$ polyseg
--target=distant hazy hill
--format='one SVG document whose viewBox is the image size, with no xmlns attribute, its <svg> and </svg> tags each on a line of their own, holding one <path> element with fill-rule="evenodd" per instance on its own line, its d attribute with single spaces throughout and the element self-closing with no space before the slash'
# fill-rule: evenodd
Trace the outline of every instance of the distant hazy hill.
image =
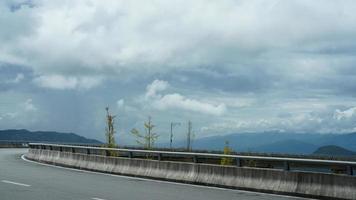
<svg viewBox="0 0 356 200">
<path fill-rule="evenodd" d="M 334 145 L 342 147 L 348 149 L 352 151 L 356 151 L 356 133 L 351 133 L 347 134 L 331 134 L 330 133 L 331 137 L 320 138 L 319 145 L 320 143 L 320 146 Z"/>
<path fill-rule="evenodd" d="M 229 141 L 230 146 L 237 151 L 252 151 L 256 150 L 260 146 L 266 149 L 268 144 L 274 145 L 273 143 L 284 141 L 292 140 L 297 141 L 314 144 L 309 140 L 318 140 L 320 136 L 319 134 L 301 134 L 289 133 L 267 132 L 261 133 L 238 133 L 220 136 L 214 136 L 210 137 L 198 138 L 193 141 L 193 147 L 199 149 L 203 149 L 207 148 L 215 150 L 220 150 L 224 147 L 225 141 Z M 178 146 L 185 146 L 185 140 L 176 144 Z M 309 138 L 307 139 L 301 139 L 303 138 Z"/>
<path fill-rule="evenodd" d="M 284 140 L 271 143 L 264 145 L 262 145 L 252 149 L 253 152 L 275 153 L 295 154 L 310 154 L 314 152 L 318 147 L 316 145 L 292 139 L 293 140 Z"/>
<path fill-rule="evenodd" d="M 323 146 L 317 149 L 313 154 L 318 155 L 338 156 L 356 156 L 356 152 L 351 151 L 341 147 L 333 145 L 329 145 L 327 146 Z"/>
<path fill-rule="evenodd" d="M 63 133 L 47 131 L 37 131 L 33 132 L 26 130 L 23 129 L 19 130 L 0 130 L 0 141 L 2 140 L 15 141 L 38 142 L 46 142 L 67 143 L 74 143 L 81 144 L 79 143 L 92 144 L 100 144 L 101 142 L 97 140 L 92 139 L 88 139 L 86 138 L 73 133 Z"/>
<path fill-rule="evenodd" d="M 194 139 L 193 144 L 193 149 L 222 150 L 226 141 L 229 141 L 230 147 L 234 149 L 234 151 L 255 152 L 284 153 L 295 154 L 311 154 L 321 146 L 334 145 L 349 149 L 352 151 L 356 151 L 356 133 L 342 134 L 326 134 L 304 133 L 303 134 L 297 133 L 264 132 L 262 133 L 238 133 L 220 136 L 214 136 Z M 184 140 L 175 142 L 174 147 L 185 147 L 187 141 Z"/>
</svg>

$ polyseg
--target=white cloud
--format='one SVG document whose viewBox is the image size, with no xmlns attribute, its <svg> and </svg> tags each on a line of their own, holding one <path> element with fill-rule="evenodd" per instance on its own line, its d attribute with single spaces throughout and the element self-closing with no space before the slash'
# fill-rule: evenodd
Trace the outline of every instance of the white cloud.
<svg viewBox="0 0 356 200">
<path fill-rule="evenodd" d="M 353 108 L 350 108 L 346 110 L 342 111 L 338 109 L 335 112 L 333 118 L 334 116 L 334 119 L 340 120 L 345 119 L 349 119 L 353 117 L 356 113 L 356 107 L 351 107 Z"/>
<path fill-rule="evenodd" d="M 55 89 L 63 90 L 70 89 L 90 89 L 97 86 L 101 84 L 102 80 L 102 78 L 98 77 L 78 77 L 72 76 L 52 75 L 43 75 L 45 76 L 40 76 L 34 79 L 34 83 L 39 86 L 41 87 Z"/>
<path fill-rule="evenodd" d="M 5 113 L 3 116 L 3 118 L 13 119 L 17 117 L 18 116 L 18 112 L 7 112 L 9 113 Z"/>
<path fill-rule="evenodd" d="M 22 123 L 26 123 L 27 121 L 31 121 L 35 120 L 33 114 L 35 114 L 38 109 L 34 104 L 32 99 L 30 97 L 23 102 L 17 102 L 12 106 L 11 106 L 10 110 L 1 115 L 1 112 L 0 114 L 0 118 L 6 120 L 22 119 L 22 118 L 26 119 L 27 118 L 32 118 L 27 120 L 26 120 Z"/>
<path fill-rule="evenodd" d="M 226 108 L 225 104 L 218 104 L 216 105 L 200 101 L 194 99 L 190 99 L 182 95 L 177 93 L 172 93 L 174 94 L 167 94 L 158 99 L 156 99 L 153 103 L 153 104 L 156 108 L 164 110 L 166 109 L 175 108 L 182 109 L 190 111 L 199 112 L 212 115 L 221 115 L 225 113 L 226 112 Z"/>
<path fill-rule="evenodd" d="M 60 89 L 74 89 L 76 88 L 78 83 L 77 82 L 78 80 L 74 77 L 66 77 L 58 75 L 52 75 L 50 76 L 43 76 L 37 77 L 34 81 L 38 86 L 47 88 Z"/>
<path fill-rule="evenodd" d="M 124 99 L 121 99 L 117 101 L 117 104 L 118 108 L 123 108 L 125 104 L 125 103 Z"/>
<path fill-rule="evenodd" d="M 98 77 L 84 77 L 86 76 L 77 78 L 77 88 L 82 89 L 90 89 L 98 86 L 102 83 L 103 79 L 104 78 Z"/>
<path fill-rule="evenodd" d="M 23 103 L 23 107 L 25 111 L 36 111 L 37 109 L 37 108 L 33 103 L 32 99 L 28 99 Z"/>
<path fill-rule="evenodd" d="M 5 127 L 11 129 L 15 128 L 16 129 L 23 127 L 21 128 L 29 128 L 34 125 L 35 126 L 39 126 L 40 124 L 45 122 L 47 118 L 43 115 L 44 113 L 42 109 L 41 111 L 33 101 L 32 98 L 23 99 L 23 96 L 18 99 L 13 97 L 11 102 L 8 102 L 6 108 L 1 108 L 0 106 L 0 118 L 2 118 L 2 120 L 0 120 L 0 126 Z"/>
<path fill-rule="evenodd" d="M 146 98 L 154 97 L 159 96 L 157 93 L 158 92 L 165 90 L 169 87 L 169 83 L 166 81 L 158 80 L 154 80 L 153 82 L 146 87 Z"/>
<path fill-rule="evenodd" d="M 198 112 L 213 115 L 223 115 L 226 111 L 226 105 L 222 103 L 218 104 L 214 104 L 201 101 L 193 99 L 190 99 L 180 94 L 176 93 L 162 95 L 156 92 L 163 91 L 167 89 L 170 84 L 166 81 L 159 80 L 155 80 L 147 86 L 145 96 L 147 100 L 151 101 L 152 105 L 156 108 L 161 110 L 172 109 L 172 108 L 181 109 L 189 111 Z"/>
<path fill-rule="evenodd" d="M 275 116 L 270 113 L 266 113 L 268 117 L 254 115 L 249 118 L 245 117 L 243 118 L 235 116 L 230 116 L 217 120 L 212 123 L 202 126 L 200 130 L 201 132 L 214 133 L 212 134 L 221 133 L 246 132 L 256 132 L 273 131 L 303 133 L 348 133 L 356 131 L 356 106 L 342 111 L 333 107 L 330 107 L 325 109 L 309 111 L 291 111 L 289 115 L 279 116 Z"/>
<path fill-rule="evenodd" d="M 18 73 L 14 79 L 6 81 L 8 82 L 6 83 L 12 83 L 13 84 L 20 83 L 25 77 L 23 73 Z"/>
<path fill-rule="evenodd" d="M 16 77 L 13 81 L 14 83 L 18 83 L 22 81 L 25 77 L 24 74 L 20 73 L 19 74 L 18 73 Z"/>
</svg>

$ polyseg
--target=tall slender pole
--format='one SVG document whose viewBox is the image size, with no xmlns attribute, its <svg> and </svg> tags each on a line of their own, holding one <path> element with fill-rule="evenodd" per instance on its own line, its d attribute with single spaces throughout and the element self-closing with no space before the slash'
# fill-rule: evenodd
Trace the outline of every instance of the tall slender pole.
<svg viewBox="0 0 356 200">
<path fill-rule="evenodd" d="M 172 145 L 173 135 L 173 122 L 171 122 L 170 127 L 170 149 L 172 149 Z"/>
<path fill-rule="evenodd" d="M 192 125 L 191 121 L 188 121 L 188 126 L 187 141 L 187 151 L 190 151 L 191 149 L 191 133 Z"/>
<path fill-rule="evenodd" d="M 148 132 L 148 149 L 152 148 L 151 147 L 151 116 L 149 116 L 148 127 L 149 125 Z"/>
<path fill-rule="evenodd" d="M 172 151 L 173 145 L 173 128 L 178 125 L 180 125 L 180 123 L 172 122 L 171 121 L 170 132 L 170 148 Z"/>
</svg>

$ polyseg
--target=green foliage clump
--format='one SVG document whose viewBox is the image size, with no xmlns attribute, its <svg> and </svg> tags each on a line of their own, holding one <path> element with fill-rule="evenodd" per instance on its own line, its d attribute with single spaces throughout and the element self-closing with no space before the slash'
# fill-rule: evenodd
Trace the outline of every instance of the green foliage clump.
<svg viewBox="0 0 356 200">
<path fill-rule="evenodd" d="M 221 160 L 220 164 L 223 165 L 232 165 L 233 163 L 233 158 L 225 157 L 224 156 Z M 225 143 L 224 151 L 223 149 L 223 154 L 228 155 L 230 155 L 232 151 L 233 150 L 229 147 L 229 143 L 227 140 Z"/>
<path fill-rule="evenodd" d="M 153 131 L 153 128 L 156 126 L 151 123 L 151 117 L 149 117 L 147 122 L 144 123 L 145 133 L 145 134 L 140 133 L 139 130 L 138 130 L 135 128 L 131 130 L 131 134 L 136 137 L 136 142 L 140 145 L 141 145 L 146 149 L 152 149 L 154 146 L 155 141 L 158 139 L 159 135 Z"/>
</svg>

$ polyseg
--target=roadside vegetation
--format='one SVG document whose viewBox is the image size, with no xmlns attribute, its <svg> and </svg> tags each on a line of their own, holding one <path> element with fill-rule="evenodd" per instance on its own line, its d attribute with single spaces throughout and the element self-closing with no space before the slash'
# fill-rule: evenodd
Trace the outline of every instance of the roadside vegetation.
<svg viewBox="0 0 356 200">
<path fill-rule="evenodd" d="M 109 111 L 109 107 L 106 107 L 106 130 L 105 128 L 106 136 L 106 142 L 105 147 L 110 148 L 116 148 L 118 147 L 115 141 L 115 132 L 114 121 L 116 117 L 117 116 L 111 115 Z M 115 151 L 108 151 L 109 155 L 112 156 L 118 156 L 118 153 Z"/>
<path fill-rule="evenodd" d="M 221 163 L 219 164 L 224 165 L 232 165 L 233 163 L 233 158 L 231 158 L 225 157 L 221 159 Z M 229 146 L 229 141 L 225 141 L 225 146 L 223 152 L 223 154 L 228 155 L 230 155 L 232 151 L 232 150 Z"/>
<path fill-rule="evenodd" d="M 229 145 L 229 141 L 225 141 L 225 145 L 222 151 L 213 151 L 197 149 L 194 149 L 192 143 L 193 145 L 194 134 L 192 130 L 192 122 L 188 121 L 187 125 L 186 144 L 186 148 L 176 148 L 172 146 L 173 132 L 173 127 L 177 125 L 181 125 L 181 123 L 174 122 L 171 123 L 170 140 L 170 148 L 160 148 L 154 147 L 160 135 L 155 131 L 156 125 L 152 121 L 152 117 L 149 116 L 147 121 L 143 123 L 144 132 L 141 132 L 138 128 L 133 128 L 130 133 L 136 140 L 137 146 L 121 146 L 121 148 L 164 151 L 183 152 L 209 153 L 218 154 L 233 155 L 256 156 L 281 157 L 298 158 L 305 158 L 327 160 L 335 160 L 352 161 L 356 161 L 356 158 L 335 156 L 317 155 L 305 155 L 285 154 L 267 153 L 245 152 L 236 152 L 231 149 Z M 109 111 L 109 107 L 106 107 L 106 127 L 105 129 L 106 143 L 103 147 L 112 148 L 118 148 L 115 138 L 115 132 L 115 123 L 116 115 L 112 115 Z M 205 159 L 201 162 L 207 163 L 225 165 L 235 165 L 235 159 L 226 157 L 219 159 Z M 252 167 L 264 167 L 268 168 L 272 166 L 263 162 L 258 162 L 255 160 L 245 160 L 241 165 Z M 108 151 L 109 156 L 119 156 L 117 151 Z"/>
<path fill-rule="evenodd" d="M 131 130 L 131 134 L 136 138 L 136 142 L 145 149 L 149 149 L 149 150 L 153 148 L 156 140 L 157 140 L 159 136 L 156 132 L 155 134 L 154 130 L 153 130 L 155 126 L 156 125 L 152 124 L 152 120 L 150 116 L 148 117 L 148 121 L 144 123 L 144 125 L 145 133 L 140 133 L 140 131 L 138 129 L 134 128 Z"/>
</svg>

